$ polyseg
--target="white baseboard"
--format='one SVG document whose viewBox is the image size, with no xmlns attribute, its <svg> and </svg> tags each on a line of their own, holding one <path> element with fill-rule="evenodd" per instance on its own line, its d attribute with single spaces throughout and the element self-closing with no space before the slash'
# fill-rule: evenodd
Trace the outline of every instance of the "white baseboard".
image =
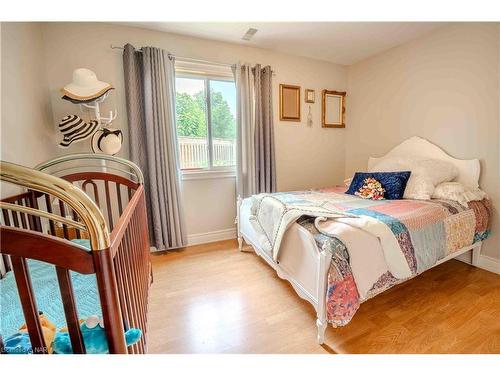
<svg viewBox="0 0 500 375">
<path fill-rule="evenodd" d="M 497 274 L 500 274 L 500 260 L 484 255 L 481 255 L 479 261 L 479 267 L 481 268 Z"/>
<path fill-rule="evenodd" d="M 230 239 L 236 239 L 236 228 L 230 228 L 226 229 L 204 233 L 200 233 L 192 234 L 188 235 L 188 246 L 201 244 Z"/>
<path fill-rule="evenodd" d="M 481 254 L 479 258 L 478 267 L 485 270 L 498 274 L 500 274 L 500 260 Z M 469 251 L 455 258 L 456 259 L 468 264 L 471 264 L 471 255 Z"/>
</svg>

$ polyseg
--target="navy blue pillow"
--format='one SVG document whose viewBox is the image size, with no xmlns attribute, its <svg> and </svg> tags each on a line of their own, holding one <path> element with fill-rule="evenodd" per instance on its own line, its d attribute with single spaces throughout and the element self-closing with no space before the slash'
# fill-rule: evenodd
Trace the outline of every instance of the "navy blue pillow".
<svg viewBox="0 0 500 375">
<path fill-rule="evenodd" d="M 380 182 L 380 183 L 385 190 L 384 198 L 389 200 L 402 199 L 409 178 L 411 173 L 410 171 L 399 171 L 397 172 L 356 172 L 346 193 L 353 195 L 362 187 L 365 179 L 370 177 L 375 179 Z"/>
</svg>

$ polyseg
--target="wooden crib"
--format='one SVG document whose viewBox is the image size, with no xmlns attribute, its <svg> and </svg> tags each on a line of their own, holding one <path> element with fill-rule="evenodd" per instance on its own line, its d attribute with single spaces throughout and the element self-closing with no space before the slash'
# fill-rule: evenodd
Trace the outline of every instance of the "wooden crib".
<svg viewBox="0 0 500 375">
<path fill-rule="evenodd" d="M 5 199 L 0 204 L 1 241 L 0 253 L 9 270 L 13 271 L 29 336 L 34 353 L 47 353 L 47 345 L 44 341 L 35 295 L 32 287 L 27 259 L 33 259 L 54 265 L 71 343 L 74 353 L 87 353 L 79 324 L 74 292 L 69 270 L 84 274 L 95 274 L 102 315 L 110 353 L 147 353 L 147 324 L 148 296 L 152 278 L 146 205 L 142 173 L 136 165 L 124 159 L 105 155 L 91 154 L 73 154 L 51 160 L 32 169 L 2 161 L 0 165 L 1 180 L 21 187 L 24 191 L 18 195 Z M 123 332 L 126 326 L 140 328 L 143 333 L 140 342 L 127 348 Z M 90 242 L 91 252 L 69 240 L 74 238 L 87 238 Z"/>
</svg>

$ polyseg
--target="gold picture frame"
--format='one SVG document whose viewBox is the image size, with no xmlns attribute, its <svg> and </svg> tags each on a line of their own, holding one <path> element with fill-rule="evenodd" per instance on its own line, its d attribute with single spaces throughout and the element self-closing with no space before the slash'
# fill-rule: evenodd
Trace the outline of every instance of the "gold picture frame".
<svg viewBox="0 0 500 375">
<path fill-rule="evenodd" d="M 315 91 L 312 89 L 305 89 L 305 102 L 308 103 L 315 103 Z"/>
<path fill-rule="evenodd" d="M 284 84 L 280 84 L 279 96 L 280 112 L 280 121 L 289 121 L 300 122 L 301 117 L 301 113 L 300 109 L 301 105 L 300 100 L 300 93 L 301 89 L 300 86 L 290 85 Z"/>
<path fill-rule="evenodd" d="M 322 90 L 322 128 L 345 128 L 345 102 L 346 92 L 342 92 L 329 90 Z"/>
</svg>

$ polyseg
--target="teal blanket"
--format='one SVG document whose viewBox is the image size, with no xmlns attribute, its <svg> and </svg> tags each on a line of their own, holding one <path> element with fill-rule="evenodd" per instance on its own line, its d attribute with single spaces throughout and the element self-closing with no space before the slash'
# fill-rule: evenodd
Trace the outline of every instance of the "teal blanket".
<svg viewBox="0 0 500 375">
<path fill-rule="evenodd" d="M 39 311 L 42 311 L 48 319 L 54 323 L 58 329 L 67 325 L 58 284 L 55 267 L 47 263 L 33 260 L 28 260 L 29 269 Z M 0 279 L 0 292 L 1 296 L 0 313 L 0 333 L 4 339 L 17 332 L 20 326 L 24 325 L 24 317 L 13 272 L 9 272 L 4 279 Z M 95 274 L 85 275 L 70 271 L 71 277 L 77 305 L 77 309 L 79 318 L 85 318 L 91 315 L 95 315 L 102 316 L 97 287 Z M 79 244 L 88 247 L 88 240 L 73 240 Z"/>
</svg>

